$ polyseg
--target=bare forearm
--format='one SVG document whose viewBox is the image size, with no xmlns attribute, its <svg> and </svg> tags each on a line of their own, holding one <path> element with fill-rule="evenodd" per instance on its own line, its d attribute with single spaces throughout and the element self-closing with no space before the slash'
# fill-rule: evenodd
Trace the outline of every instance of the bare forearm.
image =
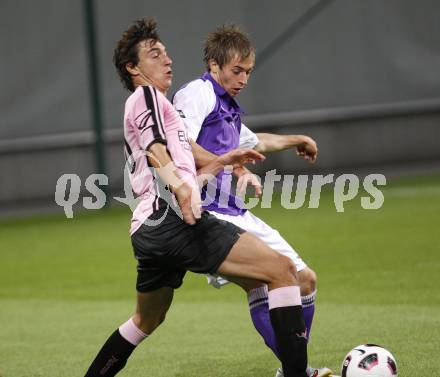
<svg viewBox="0 0 440 377">
<path fill-rule="evenodd" d="M 148 152 L 150 165 L 155 168 L 159 176 L 165 184 L 170 185 L 173 192 L 181 183 L 181 178 L 178 173 L 174 163 L 165 146 L 159 142 L 151 146 Z M 204 166 L 203 166 L 197 170 L 197 175 L 215 176 L 224 169 L 225 165 L 220 156 L 217 156 L 199 146 L 197 149 L 204 162 Z M 194 152 L 194 145 L 193 150 Z"/>
<path fill-rule="evenodd" d="M 219 160 L 217 156 L 216 158 L 202 167 L 198 169 L 197 170 L 197 175 L 210 175 L 215 176 L 224 170 L 225 165 L 223 165 Z"/>
<path fill-rule="evenodd" d="M 168 152 L 165 145 L 161 143 L 152 144 L 147 152 L 147 157 L 151 166 L 156 169 L 156 171 L 159 176 L 165 184 L 170 186 L 171 190 L 174 191 L 181 185 L 182 181 L 180 176 L 177 171 L 175 164 Z"/>
<path fill-rule="evenodd" d="M 295 147 L 303 143 L 304 137 L 303 135 L 281 135 L 265 133 L 257 133 L 257 135 L 259 142 L 254 149 L 261 153 L 267 153 L 280 151 L 291 148 Z"/>
<path fill-rule="evenodd" d="M 192 140 L 190 140 L 194 158 L 196 162 L 196 167 L 198 167 L 197 174 L 202 181 L 199 180 L 199 184 L 205 185 L 210 177 L 215 176 L 222 171 L 228 166 L 232 167 L 234 173 L 237 177 L 241 177 L 244 174 L 251 174 L 244 166 L 244 164 L 253 164 L 257 161 L 261 161 L 265 159 L 265 156 L 252 149 L 235 149 L 219 156 L 216 155 L 206 150 Z"/>
<path fill-rule="evenodd" d="M 188 225 L 194 225 L 201 216 L 201 202 L 199 190 L 193 185 L 187 183 L 181 178 L 173 161 L 165 145 L 158 143 L 154 143 L 147 151 L 147 157 L 151 166 L 155 168 L 157 173 L 161 179 L 170 189 L 174 194 L 180 208 L 183 219 Z"/>
<path fill-rule="evenodd" d="M 191 139 L 190 142 L 197 170 L 197 175 L 201 175 L 203 174 L 216 176 L 220 172 L 224 169 L 224 164 L 220 160 L 218 156 L 207 150 L 202 147 Z"/>
<path fill-rule="evenodd" d="M 206 165 L 208 164 L 217 158 L 217 155 L 216 155 L 209 151 L 205 149 L 191 139 L 190 140 L 190 144 L 192 148 L 192 152 L 194 157 L 195 163 L 197 168 L 201 168 Z"/>
</svg>

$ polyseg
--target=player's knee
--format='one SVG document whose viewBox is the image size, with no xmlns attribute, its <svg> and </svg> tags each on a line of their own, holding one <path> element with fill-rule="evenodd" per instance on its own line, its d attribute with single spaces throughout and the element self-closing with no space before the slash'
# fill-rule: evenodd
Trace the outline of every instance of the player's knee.
<svg viewBox="0 0 440 377">
<path fill-rule="evenodd" d="M 317 282 L 317 276 L 315 272 L 309 268 L 305 268 L 305 269 L 300 271 L 298 275 L 299 275 L 299 279 L 301 290 L 301 295 L 303 296 L 308 295 L 312 293 L 316 290 Z"/>
<path fill-rule="evenodd" d="M 310 268 L 310 276 L 308 280 L 309 280 L 309 284 L 312 291 L 315 291 L 317 286 L 317 277 L 316 273 L 312 270 Z"/>
<path fill-rule="evenodd" d="M 287 257 L 282 255 L 277 255 L 277 267 L 272 270 L 271 277 L 271 283 L 279 285 L 297 285 L 298 283 L 297 275 L 297 271 L 295 266 L 291 259 Z"/>
</svg>

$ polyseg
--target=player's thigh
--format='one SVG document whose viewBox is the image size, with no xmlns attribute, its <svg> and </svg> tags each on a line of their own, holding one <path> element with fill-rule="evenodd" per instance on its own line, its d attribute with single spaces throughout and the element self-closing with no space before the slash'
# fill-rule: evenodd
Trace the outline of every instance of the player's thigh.
<svg viewBox="0 0 440 377">
<path fill-rule="evenodd" d="M 242 234 L 230 251 L 227 257 L 220 266 L 217 272 L 222 275 L 229 276 L 233 276 L 261 281 L 267 283 L 281 282 L 290 283 L 296 283 L 296 271 L 294 265 L 290 259 L 281 255 L 270 248 L 262 241 L 250 233 L 247 232 Z"/>
<path fill-rule="evenodd" d="M 299 255 L 293 248 L 282 236 L 277 230 L 271 227 L 262 220 L 247 210 L 243 215 L 235 216 L 213 213 L 218 218 L 232 223 L 246 231 L 256 236 L 272 249 L 290 258 L 294 263 L 297 271 L 300 271 L 308 266 L 306 264 Z"/>
<path fill-rule="evenodd" d="M 306 263 L 302 259 L 293 247 L 284 238 L 278 231 L 267 224 L 261 219 L 254 215 L 249 210 L 245 214 L 244 219 L 248 225 L 248 229 L 244 229 L 255 235 L 268 245 L 272 249 L 292 259 L 298 272 L 307 267 Z"/>
<path fill-rule="evenodd" d="M 235 284 L 239 286 L 247 292 L 248 292 L 253 289 L 261 287 L 265 285 L 265 283 L 261 281 L 253 279 L 227 275 L 223 275 L 221 276 L 226 282 L 230 282 Z"/>
</svg>

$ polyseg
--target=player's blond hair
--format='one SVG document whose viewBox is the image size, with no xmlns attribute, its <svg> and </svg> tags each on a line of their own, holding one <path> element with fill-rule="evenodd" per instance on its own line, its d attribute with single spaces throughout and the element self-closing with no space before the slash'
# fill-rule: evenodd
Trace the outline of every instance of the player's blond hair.
<svg viewBox="0 0 440 377">
<path fill-rule="evenodd" d="M 243 60 L 255 54 L 255 49 L 246 32 L 244 32 L 238 25 L 222 25 L 208 35 L 204 44 L 204 61 L 209 71 L 209 61 L 214 60 L 221 68 L 226 64 L 230 62 L 237 54 Z"/>
</svg>

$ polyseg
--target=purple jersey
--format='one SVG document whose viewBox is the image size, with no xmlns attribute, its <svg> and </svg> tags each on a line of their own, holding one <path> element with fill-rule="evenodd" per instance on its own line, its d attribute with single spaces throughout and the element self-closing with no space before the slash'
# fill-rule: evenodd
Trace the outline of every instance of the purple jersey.
<svg viewBox="0 0 440 377">
<path fill-rule="evenodd" d="M 258 142 L 258 137 L 241 122 L 241 115 L 243 111 L 239 105 L 213 78 L 207 71 L 202 77 L 187 84 L 176 93 L 173 99 L 174 105 L 182 117 L 189 136 L 205 149 L 215 154 L 220 155 L 237 148 L 253 148 Z M 202 191 L 202 198 L 207 205 L 203 207 L 208 210 L 230 215 L 240 215 L 246 211 L 241 198 L 232 195 L 230 187 L 231 175 L 222 171 L 217 177 L 216 187 L 213 189 L 209 186 Z"/>
</svg>

